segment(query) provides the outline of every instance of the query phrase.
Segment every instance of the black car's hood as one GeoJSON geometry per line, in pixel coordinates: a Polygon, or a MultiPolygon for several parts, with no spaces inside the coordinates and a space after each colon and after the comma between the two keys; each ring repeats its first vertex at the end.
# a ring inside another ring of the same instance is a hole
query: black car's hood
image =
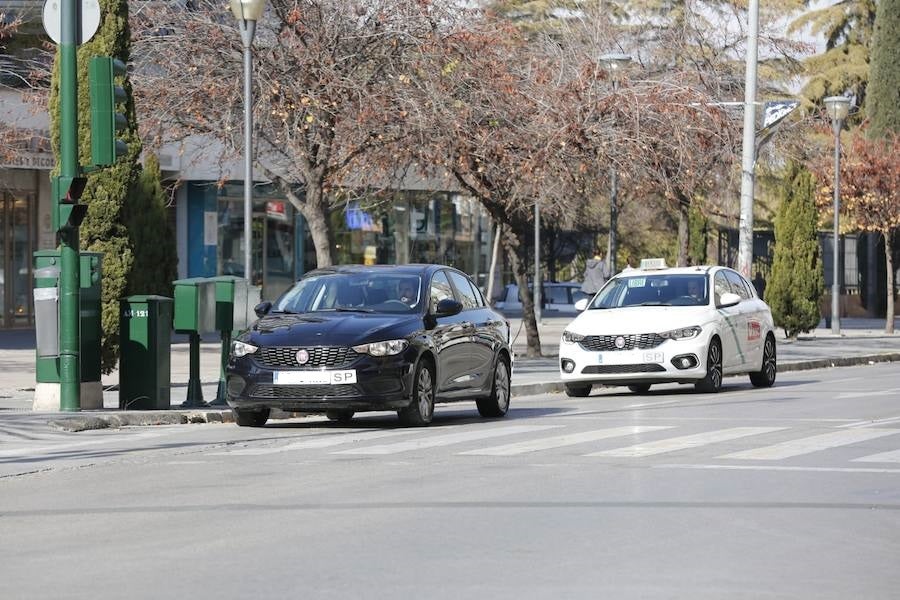
{"type": "Polygon", "coordinates": [[[370,342],[404,338],[423,326],[421,316],[407,314],[397,315],[342,312],[317,312],[302,314],[276,314],[268,315],[258,320],[242,338],[255,345],[266,346],[350,346],[370,342]]]}

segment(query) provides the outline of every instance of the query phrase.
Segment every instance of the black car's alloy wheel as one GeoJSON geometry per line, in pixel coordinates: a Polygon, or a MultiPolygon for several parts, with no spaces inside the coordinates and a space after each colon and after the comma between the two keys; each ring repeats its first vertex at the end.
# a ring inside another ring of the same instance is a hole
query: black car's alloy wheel
{"type": "Polygon", "coordinates": [[[270,413],[270,409],[266,408],[261,410],[247,410],[233,409],[235,420],[238,426],[245,427],[261,427],[265,425],[270,413]]]}
{"type": "Polygon", "coordinates": [[[417,365],[413,385],[412,400],[411,404],[397,413],[404,424],[412,426],[423,426],[431,423],[434,411],[434,397],[435,393],[434,378],[432,368],[426,361],[420,361],[417,365]]]}
{"type": "Polygon", "coordinates": [[[750,373],[750,378],[751,382],[754,387],[770,387],[774,384],[777,373],[777,367],[776,344],[774,336],[770,333],[766,338],[763,349],[762,363],[760,371],[750,373]]]}
{"type": "Polygon", "coordinates": [[[716,393],[721,390],[723,373],[722,367],[723,363],[721,345],[718,339],[713,339],[710,343],[707,355],[707,373],[704,378],[696,382],[695,387],[698,391],[706,393],[716,393]]]}
{"type": "Polygon", "coordinates": [[[502,417],[507,413],[510,401],[510,378],[509,367],[505,358],[499,357],[495,368],[491,394],[490,397],[478,399],[476,403],[480,415],[487,417],[502,417]]]}

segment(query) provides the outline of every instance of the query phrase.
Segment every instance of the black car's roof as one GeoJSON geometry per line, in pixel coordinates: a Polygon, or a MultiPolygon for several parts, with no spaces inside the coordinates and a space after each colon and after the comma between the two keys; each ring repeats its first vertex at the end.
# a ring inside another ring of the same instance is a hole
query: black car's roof
{"type": "Polygon", "coordinates": [[[303,276],[342,273],[377,273],[418,274],[422,275],[429,274],[437,270],[446,268],[453,269],[444,265],[428,264],[379,265],[364,265],[353,264],[349,265],[337,265],[329,267],[318,268],[312,271],[306,272],[303,276]]]}

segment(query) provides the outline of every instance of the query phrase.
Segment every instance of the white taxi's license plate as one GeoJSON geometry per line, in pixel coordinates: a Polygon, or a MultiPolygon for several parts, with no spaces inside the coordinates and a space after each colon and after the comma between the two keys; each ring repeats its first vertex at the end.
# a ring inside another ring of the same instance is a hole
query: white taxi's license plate
{"type": "Polygon", "coordinates": [[[597,364],[619,365],[641,363],[664,363],[664,352],[625,351],[624,352],[618,352],[598,353],[597,358],[597,364]]]}
{"type": "Polygon", "coordinates": [[[276,385],[320,385],[349,384],[357,382],[357,374],[355,370],[334,370],[330,371],[275,371],[273,375],[273,383],[276,385]]]}

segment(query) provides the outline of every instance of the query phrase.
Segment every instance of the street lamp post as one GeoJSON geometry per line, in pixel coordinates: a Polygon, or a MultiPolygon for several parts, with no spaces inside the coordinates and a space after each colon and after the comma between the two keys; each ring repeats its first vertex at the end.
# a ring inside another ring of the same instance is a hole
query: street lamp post
{"type": "Polygon", "coordinates": [[[831,316],[832,334],[840,335],[840,320],[839,301],[840,287],[839,224],[840,194],[840,134],[843,124],[849,113],[850,99],[844,96],[833,96],[824,99],[826,109],[831,119],[835,140],[834,155],[833,230],[833,270],[831,316]]]}
{"type": "Polygon", "coordinates": [[[256,23],[263,14],[265,7],[265,0],[231,0],[230,4],[232,13],[238,21],[243,45],[244,79],[244,156],[245,162],[244,185],[244,277],[252,283],[252,185],[253,181],[252,164],[252,45],[256,29],[256,23]]]}
{"type": "MultiPolygon", "coordinates": [[[[607,255],[607,261],[610,276],[616,272],[617,238],[618,200],[617,172],[614,163],[610,167],[610,220],[607,255]]],[[[622,73],[632,60],[629,55],[621,54],[608,54],[600,57],[600,61],[611,76],[614,92],[617,92],[622,73]]]]}

